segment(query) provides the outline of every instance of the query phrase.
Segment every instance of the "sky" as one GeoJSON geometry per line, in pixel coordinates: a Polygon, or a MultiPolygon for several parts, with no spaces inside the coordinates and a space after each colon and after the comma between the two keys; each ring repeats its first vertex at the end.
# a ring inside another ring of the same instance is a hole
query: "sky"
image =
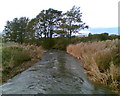
{"type": "Polygon", "coordinates": [[[31,19],[35,17],[39,14],[41,10],[45,9],[46,10],[50,8],[55,8],[53,9],[59,10],[65,12],[71,9],[73,5],[79,6],[82,13],[83,13],[82,17],[82,21],[86,23],[91,28],[101,28],[114,27],[118,27],[118,3],[120,0],[1,0],[0,3],[0,31],[1,33],[3,29],[6,24],[6,21],[11,21],[15,18],[18,17],[18,18],[23,16],[28,17],[31,19]]]}

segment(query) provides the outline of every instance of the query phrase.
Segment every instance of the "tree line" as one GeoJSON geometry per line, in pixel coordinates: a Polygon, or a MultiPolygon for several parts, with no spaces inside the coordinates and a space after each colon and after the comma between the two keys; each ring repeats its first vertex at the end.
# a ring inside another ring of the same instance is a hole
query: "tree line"
{"type": "Polygon", "coordinates": [[[4,41],[12,41],[20,43],[24,43],[25,41],[32,40],[38,40],[44,38],[54,38],[56,36],[63,37],[67,37],[71,38],[71,37],[73,33],[77,33],[81,30],[85,28],[88,28],[88,26],[81,20],[82,14],[80,10],[80,7],[73,6],[70,10],[64,13],[61,11],[60,11],[50,8],[47,10],[43,10],[34,18],[30,20],[30,19],[26,17],[16,18],[15,18],[11,21],[7,21],[6,25],[3,31],[3,35],[4,41]]]}

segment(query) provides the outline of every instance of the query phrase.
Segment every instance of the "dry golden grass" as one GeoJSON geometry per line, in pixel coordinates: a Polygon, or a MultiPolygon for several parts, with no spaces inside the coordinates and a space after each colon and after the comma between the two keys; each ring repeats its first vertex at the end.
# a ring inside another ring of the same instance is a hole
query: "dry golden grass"
{"type": "Polygon", "coordinates": [[[67,47],[67,52],[72,55],[76,57],[83,63],[83,67],[87,70],[86,74],[88,75],[89,79],[95,82],[101,82],[101,83],[109,86],[115,91],[120,91],[120,74],[119,69],[120,71],[119,52],[118,48],[119,50],[118,44],[119,40],[118,39],[114,40],[111,40],[95,42],[89,43],[91,42],[84,43],[82,42],[74,45],[72,44],[68,46],[67,47]]]}
{"type": "Polygon", "coordinates": [[[13,44],[8,46],[3,46],[4,51],[3,54],[5,56],[1,56],[3,57],[2,60],[3,58],[2,62],[3,60],[2,65],[2,78],[3,82],[7,82],[6,81],[14,76],[19,73],[25,70],[31,66],[32,66],[41,59],[42,56],[44,52],[44,49],[40,46],[33,45],[17,44],[13,44]]]}
{"type": "Polygon", "coordinates": [[[27,51],[28,51],[30,56],[32,60],[37,59],[41,59],[39,58],[43,55],[44,51],[45,50],[41,47],[43,46],[30,45],[26,44],[28,45],[24,44],[14,44],[16,45],[12,45],[12,47],[17,47],[22,48],[27,51]]]}

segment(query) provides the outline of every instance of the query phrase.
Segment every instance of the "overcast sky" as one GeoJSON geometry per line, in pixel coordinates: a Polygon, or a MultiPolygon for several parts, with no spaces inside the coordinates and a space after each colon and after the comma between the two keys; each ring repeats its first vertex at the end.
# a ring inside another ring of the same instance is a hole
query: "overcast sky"
{"type": "Polygon", "coordinates": [[[81,9],[82,14],[83,12],[82,20],[92,28],[100,27],[98,28],[107,27],[117,27],[118,25],[118,1],[120,1],[120,0],[1,0],[0,3],[0,13],[1,11],[0,18],[0,33],[3,30],[7,20],[13,20],[13,18],[18,17],[18,18],[24,16],[31,18],[29,19],[33,18],[40,13],[41,10],[51,8],[65,12],[70,9],[71,9],[73,5],[79,6],[81,9]]]}

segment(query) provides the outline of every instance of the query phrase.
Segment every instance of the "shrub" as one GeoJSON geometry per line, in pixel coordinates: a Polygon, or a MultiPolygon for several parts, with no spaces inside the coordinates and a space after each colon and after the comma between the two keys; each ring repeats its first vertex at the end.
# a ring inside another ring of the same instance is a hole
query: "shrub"
{"type": "Polygon", "coordinates": [[[24,48],[14,47],[3,47],[2,52],[2,58],[3,70],[7,68],[12,68],[19,65],[20,64],[26,61],[29,61],[31,59],[28,52],[24,50],[22,49],[24,48]]]}
{"type": "Polygon", "coordinates": [[[43,48],[48,49],[54,48],[53,47],[55,43],[53,38],[45,38],[42,42],[42,44],[43,48]]]}
{"type": "Polygon", "coordinates": [[[62,38],[57,38],[53,39],[55,40],[55,45],[53,47],[54,49],[65,50],[66,50],[67,45],[70,43],[69,40],[69,38],[64,38],[60,37],[62,38]]]}

